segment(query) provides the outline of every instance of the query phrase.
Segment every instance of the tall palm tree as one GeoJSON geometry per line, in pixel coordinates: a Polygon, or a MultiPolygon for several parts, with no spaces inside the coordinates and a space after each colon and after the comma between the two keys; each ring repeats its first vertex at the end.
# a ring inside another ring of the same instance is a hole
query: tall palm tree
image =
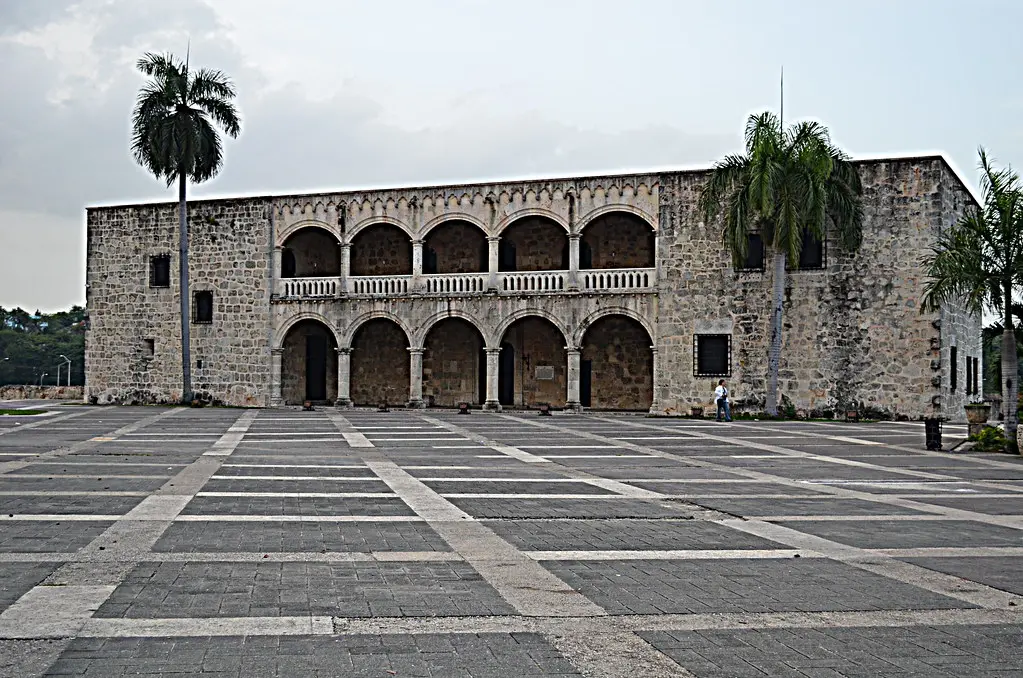
{"type": "Polygon", "coordinates": [[[230,79],[220,71],[206,69],[190,70],[187,62],[178,61],[171,55],[146,54],[137,62],[137,68],[150,79],[139,92],[132,118],[133,135],[132,152],[137,162],[156,177],[164,179],[169,187],[178,181],[179,217],[180,292],[183,386],[182,398],[186,403],[192,399],[190,353],[188,259],[188,232],[186,192],[188,180],[200,184],[216,175],[223,165],[223,149],[215,124],[234,139],[240,132],[240,117],[233,103],[236,91],[230,79]]]}
{"type": "Polygon", "coordinates": [[[1015,448],[1018,423],[1017,408],[1019,389],[1017,348],[1014,321],[1014,291],[1017,297],[1023,287],[1023,185],[1011,167],[995,169],[982,147],[979,151],[979,167],[981,171],[982,207],[968,210],[956,224],[943,233],[924,262],[930,276],[925,285],[922,310],[935,310],[948,300],[964,303],[967,310],[978,314],[986,309],[997,313],[1002,321],[1001,362],[1001,380],[1006,433],[1010,447],[1015,448]]]}
{"type": "Polygon", "coordinates": [[[707,223],[713,221],[720,211],[724,212],[723,240],[738,268],[746,258],[751,234],[759,232],[766,247],[773,252],[773,296],[766,405],[767,414],[778,415],[778,379],[782,341],[782,323],[786,269],[788,260],[798,261],[805,237],[823,241],[832,234],[845,249],[857,250],[862,238],[862,188],[858,172],[845,153],[832,144],[827,128],[815,122],[799,122],[785,129],[776,115],[766,112],[748,117],[745,134],[746,153],[729,155],[717,163],[700,195],[699,206],[707,223]]]}

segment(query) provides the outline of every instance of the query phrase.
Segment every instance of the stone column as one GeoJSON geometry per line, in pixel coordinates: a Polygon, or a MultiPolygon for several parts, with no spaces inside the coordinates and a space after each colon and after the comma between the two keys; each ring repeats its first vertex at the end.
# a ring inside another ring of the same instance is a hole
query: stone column
{"type": "Polygon", "coordinates": [[[412,241],[412,274],[411,291],[415,293],[421,293],[423,282],[423,254],[424,240],[418,239],[412,241]]]}
{"type": "Polygon", "coordinates": [[[569,243],[569,272],[567,289],[572,290],[578,290],[580,286],[579,266],[580,262],[580,247],[581,233],[571,233],[568,235],[569,243]]]}
{"type": "Polygon", "coordinates": [[[566,409],[578,412],[582,410],[580,398],[581,356],[581,348],[576,346],[566,346],[567,358],[567,388],[566,409]]]}
{"type": "Polygon", "coordinates": [[[488,244],[488,269],[489,273],[488,286],[488,291],[499,292],[498,281],[499,257],[499,250],[500,236],[491,236],[487,238],[488,244]]]}
{"type": "Polygon", "coordinates": [[[351,243],[340,243],[340,269],[341,283],[340,290],[343,295],[349,293],[349,283],[348,279],[351,274],[351,243]]]}
{"type": "Polygon", "coordinates": [[[486,348],[486,397],[484,405],[484,410],[490,410],[501,411],[502,407],[499,401],[499,390],[500,348],[486,348]]]}
{"type": "Polygon", "coordinates": [[[281,290],[282,261],[283,247],[280,246],[276,246],[273,251],[272,264],[272,294],[280,294],[281,290]]]}
{"type": "Polygon", "coordinates": [[[652,402],[649,410],[650,414],[662,414],[658,396],[658,387],[660,375],[659,369],[658,350],[657,346],[651,346],[652,358],[652,402]]]}
{"type": "Polygon", "coordinates": [[[282,372],[283,362],[283,354],[284,352],[282,348],[272,348],[271,353],[270,401],[270,407],[279,407],[284,403],[283,396],[282,372]]]}
{"type": "Polygon", "coordinates": [[[336,348],[338,358],[337,371],[337,398],[334,405],[338,408],[352,408],[352,401],[350,397],[350,359],[352,348],[336,348]]]}
{"type": "Polygon", "coordinates": [[[423,385],[423,348],[409,348],[410,358],[410,382],[409,399],[406,407],[413,409],[423,409],[425,406],[423,399],[422,389],[423,385]]]}

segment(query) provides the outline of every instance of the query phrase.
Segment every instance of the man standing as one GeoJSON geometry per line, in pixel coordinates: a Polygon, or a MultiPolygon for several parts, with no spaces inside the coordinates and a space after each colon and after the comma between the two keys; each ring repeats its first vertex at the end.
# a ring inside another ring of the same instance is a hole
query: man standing
{"type": "Polygon", "coordinates": [[[721,378],[715,391],[715,401],[717,409],[716,421],[721,421],[722,413],[724,411],[726,422],[731,422],[730,404],[728,400],[728,390],[725,384],[725,380],[721,378]]]}

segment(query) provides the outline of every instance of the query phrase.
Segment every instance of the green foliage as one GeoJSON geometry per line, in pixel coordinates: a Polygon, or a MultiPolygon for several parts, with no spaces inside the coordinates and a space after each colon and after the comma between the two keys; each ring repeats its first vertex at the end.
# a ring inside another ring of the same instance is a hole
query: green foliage
{"type": "Polygon", "coordinates": [[[784,394],[781,395],[781,410],[780,414],[785,418],[790,419],[795,419],[797,415],[797,409],[792,401],[784,394]]]}
{"type": "Polygon", "coordinates": [[[31,416],[45,414],[46,410],[29,410],[7,409],[0,409],[0,416],[31,416]]]}
{"type": "Polygon", "coordinates": [[[66,384],[67,367],[59,356],[64,355],[71,360],[71,385],[84,385],[84,359],[85,309],[75,305],[70,310],[52,314],[29,313],[19,308],[8,310],[0,308],[0,385],[23,384],[39,384],[41,375],[48,374],[43,379],[44,384],[55,384],[59,365],[61,372],[61,383],[66,384]]]}
{"type": "Polygon", "coordinates": [[[990,426],[986,426],[976,435],[970,436],[969,440],[974,442],[973,450],[981,452],[1001,452],[1005,450],[1008,442],[1004,433],[1000,428],[990,426]]]}

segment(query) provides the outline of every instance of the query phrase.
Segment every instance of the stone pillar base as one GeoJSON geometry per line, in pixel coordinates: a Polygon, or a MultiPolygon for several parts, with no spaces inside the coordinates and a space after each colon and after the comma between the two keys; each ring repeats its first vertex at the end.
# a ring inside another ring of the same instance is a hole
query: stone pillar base
{"type": "Polygon", "coordinates": [[[566,403],[564,410],[568,412],[579,413],[583,413],[583,408],[580,402],[570,401],[566,403]]]}
{"type": "Polygon", "coordinates": [[[968,436],[974,436],[979,435],[984,428],[988,426],[986,422],[984,423],[968,423],[968,436]]]}
{"type": "Polygon", "coordinates": [[[497,401],[488,400],[483,404],[482,409],[488,411],[494,411],[499,412],[503,409],[501,404],[497,401]]]}
{"type": "Polygon", "coordinates": [[[278,408],[283,407],[284,403],[282,398],[271,398],[269,402],[269,408],[278,408]]]}
{"type": "Polygon", "coordinates": [[[406,404],[406,408],[411,409],[425,409],[426,407],[425,402],[419,398],[415,400],[409,400],[406,404]]]}
{"type": "Polygon", "coordinates": [[[334,404],[335,408],[340,409],[353,409],[353,403],[350,399],[344,398],[338,398],[334,404]]]}

